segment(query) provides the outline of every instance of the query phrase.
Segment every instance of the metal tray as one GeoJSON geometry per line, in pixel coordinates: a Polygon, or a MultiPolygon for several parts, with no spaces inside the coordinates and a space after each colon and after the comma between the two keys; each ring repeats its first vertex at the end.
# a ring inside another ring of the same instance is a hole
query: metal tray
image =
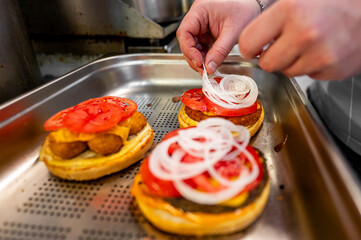
{"type": "MultiPolygon", "coordinates": [[[[87,99],[107,95],[128,97],[138,103],[139,111],[145,115],[155,132],[155,143],[159,142],[168,131],[178,128],[177,114],[181,106],[181,102],[173,103],[172,97],[181,95],[184,90],[201,86],[201,77],[189,67],[181,55],[158,54],[113,56],[95,61],[0,106],[0,239],[192,239],[168,234],[157,230],[145,220],[137,209],[130,194],[130,189],[134,177],[139,168],[138,163],[118,173],[94,181],[84,182],[75,182],[62,180],[49,174],[43,163],[38,160],[38,154],[43,138],[47,135],[42,126],[45,120],[56,112],[87,99]]],[[[254,224],[244,231],[226,236],[207,237],[203,239],[356,239],[361,236],[360,191],[358,184],[347,167],[334,144],[330,139],[314,111],[294,80],[277,73],[267,73],[258,68],[255,61],[246,61],[236,56],[229,56],[219,70],[226,73],[246,74],[254,78],[259,86],[260,92],[259,98],[265,108],[265,120],[259,132],[252,139],[251,144],[260,149],[266,157],[271,179],[271,190],[270,197],[264,212],[254,224]],[[285,139],[287,135],[287,140],[280,151],[275,151],[274,147],[285,139]]]]}

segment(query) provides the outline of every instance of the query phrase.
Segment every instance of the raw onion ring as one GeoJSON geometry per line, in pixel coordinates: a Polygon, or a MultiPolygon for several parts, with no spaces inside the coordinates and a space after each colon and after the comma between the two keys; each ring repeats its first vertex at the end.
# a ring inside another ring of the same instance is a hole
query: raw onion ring
{"type": "Polygon", "coordinates": [[[258,89],[257,85],[254,80],[250,77],[243,75],[226,74],[222,74],[217,71],[216,70],[215,74],[209,79],[207,73],[204,66],[204,69],[202,79],[202,88],[203,92],[208,99],[219,106],[230,109],[238,109],[248,107],[252,105],[257,100],[258,94],[258,89]],[[217,77],[223,77],[219,83],[214,79],[217,77]]]}
{"type": "Polygon", "coordinates": [[[175,186],[182,196],[194,202],[202,204],[216,204],[229,199],[235,196],[244,189],[247,185],[256,180],[260,172],[260,170],[255,158],[246,150],[250,137],[249,131],[245,127],[236,125],[222,118],[210,118],[200,122],[195,128],[182,129],[177,135],[160,142],[149,157],[149,167],[152,173],[158,178],[164,180],[173,181],[175,186]],[[240,175],[231,180],[220,175],[215,168],[215,164],[220,161],[231,161],[236,159],[242,152],[247,157],[250,168],[244,165],[241,166],[240,175]],[[202,192],[191,187],[183,181],[195,177],[207,171],[213,178],[225,187],[216,192],[202,192]],[[182,162],[183,157],[188,154],[201,160],[194,162],[182,162]],[[169,148],[173,143],[178,143],[180,148],[175,150],[170,156],[168,153],[169,148]]]}

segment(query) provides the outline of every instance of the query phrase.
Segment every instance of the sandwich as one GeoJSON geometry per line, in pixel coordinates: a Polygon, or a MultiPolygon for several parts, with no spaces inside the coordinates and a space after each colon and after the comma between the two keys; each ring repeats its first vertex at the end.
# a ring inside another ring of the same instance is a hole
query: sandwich
{"type": "Polygon", "coordinates": [[[168,233],[190,236],[198,236],[228,234],[243,230],[252,224],[261,216],[268,200],[270,189],[270,182],[265,159],[260,151],[249,145],[250,136],[249,132],[245,127],[236,125],[222,118],[209,118],[199,123],[196,127],[182,128],[168,133],[143,162],[134,180],[131,192],[135,199],[135,203],[147,220],[157,228],[168,233]]]}
{"type": "Polygon", "coordinates": [[[247,127],[252,136],[258,131],[262,124],[264,117],[264,110],[260,101],[257,100],[258,94],[258,87],[254,80],[250,77],[243,75],[236,75],[232,74],[228,75],[219,73],[218,71],[208,79],[207,72],[204,69],[202,80],[202,88],[191,89],[187,91],[182,95],[181,100],[184,105],[181,108],[178,117],[179,124],[181,128],[195,126],[201,121],[209,118],[218,117],[226,119],[237,125],[241,125],[247,127]]]}
{"type": "Polygon", "coordinates": [[[117,172],[133,164],[143,158],[148,150],[152,146],[154,135],[153,130],[142,113],[137,111],[137,104],[129,99],[111,96],[106,96],[87,100],[74,106],[63,110],[50,117],[44,124],[44,129],[50,132],[45,138],[41,147],[39,158],[54,175],[64,179],[81,181],[95,179],[117,172]]]}

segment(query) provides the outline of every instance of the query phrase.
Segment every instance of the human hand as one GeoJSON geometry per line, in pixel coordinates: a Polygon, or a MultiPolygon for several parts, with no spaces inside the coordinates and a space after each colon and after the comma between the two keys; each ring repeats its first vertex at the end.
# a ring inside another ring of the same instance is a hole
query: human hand
{"type": "Polygon", "coordinates": [[[202,66],[203,60],[207,71],[210,75],[218,68],[237,42],[239,35],[242,30],[254,17],[260,13],[260,7],[255,0],[196,0],[193,4],[189,12],[187,13],[177,31],[177,36],[180,46],[182,52],[189,65],[195,70],[202,74],[203,70],[202,66]]]}
{"type": "Polygon", "coordinates": [[[239,38],[239,45],[240,51],[244,57],[252,58],[260,52],[265,45],[271,44],[259,57],[259,63],[260,67],[269,72],[280,71],[289,76],[308,75],[314,79],[329,80],[337,79],[341,80],[361,72],[361,1],[357,0],[278,0],[262,14],[246,27],[239,38]]]}

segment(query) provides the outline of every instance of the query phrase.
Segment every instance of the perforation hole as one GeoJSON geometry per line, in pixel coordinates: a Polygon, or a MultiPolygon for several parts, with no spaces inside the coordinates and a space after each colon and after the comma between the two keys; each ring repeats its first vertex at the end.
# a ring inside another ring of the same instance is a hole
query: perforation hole
{"type": "Polygon", "coordinates": [[[148,236],[144,233],[139,233],[125,232],[101,230],[88,229],[84,229],[81,236],[79,236],[78,240],[110,240],[125,239],[132,240],[147,239],[151,240],[156,238],[148,236]]]}
{"type": "Polygon", "coordinates": [[[168,132],[169,131],[160,130],[154,131],[155,133],[154,140],[154,144],[159,143],[164,137],[168,132]]]}
{"type": "Polygon", "coordinates": [[[146,110],[152,110],[156,109],[156,108],[159,104],[161,100],[161,98],[150,98],[136,97],[132,97],[128,99],[130,99],[137,103],[139,111],[146,110]]]}
{"type": "Polygon", "coordinates": [[[155,127],[167,128],[171,128],[174,129],[179,128],[178,118],[178,114],[177,112],[173,113],[165,112],[161,112],[157,118],[153,125],[155,127]]]}
{"type": "Polygon", "coordinates": [[[85,211],[89,204],[100,189],[103,183],[95,182],[81,183],[69,182],[54,178],[49,178],[47,182],[44,182],[22,206],[18,210],[19,213],[54,217],[73,218],[80,218],[85,211]]]}
{"type": "Polygon", "coordinates": [[[133,180],[136,174],[139,170],[140,166],[140,162],[136,163],[125,169],[121,171],[119,177],[120,175],[120,178],[124,179],[128,179],[133,180]]]}
{"type": "Polygon", "coordinates": [[[177,102],[173,102],[173,100],[172,99],[168,99],[166,103],[162,109],[162,110],[169,111],[174,111],[179,112],[179,111],[183,104],[181,101],[177,102]]]}
{"type": "Polygon", "coordinates": [[[128,224],[137,223],[145,221],[142,215],[138,209],[135,205],[134,200],[130,193],[130,185],[115,184],[107,195],[104,199],[100,206],[95,215],[91,218],[96,221],[117,222],[123,224],[128,224]]]}
{"type": "Polygon", "coordinates": [[[58,240],[66,239],[68,234],[71,232],[71,228],[67,227],[44,225],[42,225],[18,222],[4,222],[2,227],[0,227],[0,238],[5,240],[9,239],[21,239],[25,240],[36,239],[60,239],[58,240]]]}

